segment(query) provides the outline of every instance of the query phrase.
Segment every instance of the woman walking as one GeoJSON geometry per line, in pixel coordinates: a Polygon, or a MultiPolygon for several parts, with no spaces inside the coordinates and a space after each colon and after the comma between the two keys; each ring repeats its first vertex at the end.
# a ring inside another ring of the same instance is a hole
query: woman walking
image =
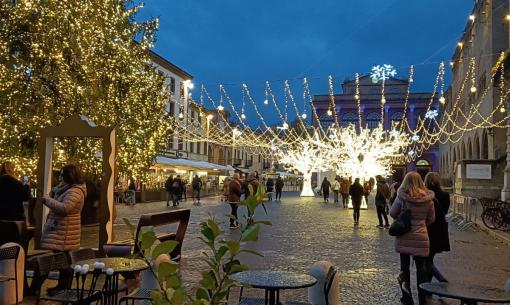
{"type": "Polygon", "coordinates": [[[340,185],[340,181],[339,183],[340,178],[338,177],[336,177],[332,185],[332,189],[334,197],[334,202],[335,204],[339,202],[339,195],[341,186],[340,185]]]}
{"type": "Polygon", "coordinates": [[[402,293],[401,303],[407,305],[414,304],[411,292],[410,283],[410,273],[411,255],[415,261],[417,276],[417,283],[420,305],[426,304],[426,297],[423,291],[418,287],[422,283],[427,282],[429,275],[428,258],[430,251],[430,245],[427,231],[427,227],[434,222],[435,218],[434,205],[433,201],[434,197],[434,193],[426,188],[420,176],[417,172],[409,172],[405,177],[397,193],[397,196],[390,210],[390,214],[393,218],[397,218],[401,212],[406,209],[410,209],[411,227],[410,231],[396,238],[395,249],[400,255],[401,272],[398,277],[398,279],[402,293]]]}
{"type": "Polygon", "coordinates": [[[450,251],[449,237],[448,232],[448,224],[445,217],[450,207],[450,198],[449,194],[443,191],[441,187],[440,177],[438,173],[430,172],[425,176],[425,186],[435,194],[434,206],[435,212],[435,221],[428,228],[428,234],[430,242],[430,252],[428,258],[428,263],[431,268],[431,272],[429,275],[429,281],[431,281],[433,276],[440,282],[447,282],[446,278],[443,276],[434,264],[434,256],[439,253],[450,251]]]}
{"type": "Polygon", "coordinates": [[[325,177],[321,185],[321,189],[323,196],[325,204],[329,202],[329,195],[331,187],[331,183],[328,181],[327,177],[325,177]]]}

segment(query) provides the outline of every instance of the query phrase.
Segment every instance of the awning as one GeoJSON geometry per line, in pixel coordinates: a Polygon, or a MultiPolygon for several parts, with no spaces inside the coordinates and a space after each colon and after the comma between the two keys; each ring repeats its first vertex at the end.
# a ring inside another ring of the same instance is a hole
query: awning
{"type": "Polygon", "coordinates": [[[204,161],[191,160],[185,159],[176,159],[159,156],[157,156],[154,166],[162,168],[169,167],[186,170],[194,170],[217,171],[223,171],[228,170],[228,167],[221,165],[208,162],[204,161]]]}

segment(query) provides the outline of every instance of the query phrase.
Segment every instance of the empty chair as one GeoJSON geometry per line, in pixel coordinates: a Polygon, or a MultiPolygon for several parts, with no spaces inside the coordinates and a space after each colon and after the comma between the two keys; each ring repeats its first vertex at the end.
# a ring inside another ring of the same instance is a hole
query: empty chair
{"type": "Polygon", "coordinates": [[[339,279],[337,270],[332,263],[325,261],[320,261],[315,263],[311,266],[309,271],[310,275],[317,279],[317,283],[308,289],[308,295],[309,303],[290,301],[286,302],[286,305],[307,305],[311,304],[318,305],[339,305],[339,279]]]}
{"type": "MultiPolygon", "coordinates": [[[[2,299],[2,303],[12,303],[12,299],[15,299],[15,304],[19,304],[19,289],[22,289],[22,285],[23,284],[19,285],[18,280],[18,260],[20,252],[22,249],[20,245],[12,243],[8,243],[0,247],[0,260],[2,263],[0,266],[0,282],[2,285],[1,290],[2,299]],[[13,280],[15,289],[15,296],[16,297],[12,298],[12,288],[6,285],[13,280]]],[[[20,271],[23,272],[23,266],[21,266],[20,271]]],[[[19,261],[24,262],[24,259],[19,261]]]]}

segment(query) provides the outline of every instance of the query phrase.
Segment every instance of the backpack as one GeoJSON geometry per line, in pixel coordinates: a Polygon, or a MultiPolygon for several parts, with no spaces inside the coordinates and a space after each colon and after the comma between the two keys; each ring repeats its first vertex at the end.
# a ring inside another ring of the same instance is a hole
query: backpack
{"type": "Polygon", "coordinates": [[[198,179],[194,179],[192,183],[192,187],[195,189],[198,189],[200,186],[200,180],[198,179]]]}

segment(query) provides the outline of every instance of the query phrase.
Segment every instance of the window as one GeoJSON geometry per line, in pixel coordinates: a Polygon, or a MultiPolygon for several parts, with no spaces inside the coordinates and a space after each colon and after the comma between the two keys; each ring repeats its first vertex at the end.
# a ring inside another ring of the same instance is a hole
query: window
{"type": "Polygon", "coordinates": [[[346,127],[351,124],[356,125],[359,123],[357,114],[354,112],[349,112],[341,116],[341,123],[342,127],[346,127]]]}
{"type": "Polygon", "coordinates": [[[401,123],[401,122],[403,119],[403,112],[397,111],[399,112],[394,112],[391,116],[391,123],[392,127],[396,126],[401,123]]]}
{"type": "Polygon", "coordinates": [[[183,138],[179,138],[178,141],[178,150],[183,150],[184,148],[184,140],[183,138]]]}
{"type": "Polygon", "coordinates": [[[170,78],[170,91],[173,95],[175,92],[175,87],[176,83],[175,78],[171,77],[170,78]]]}
{"type": "Polygon", "coordinates": [[[185,86],[184,82],[181,81],[180,84],[180,97],[183,98],[184,98],[185,90],[185,86]]]}
{"type": "Polygon", "coordinates": [[[175,113],[175,104],[174,102],[170,102],[169,105],[170,105],[169,110],[170,115],[173,116],[175,113]]]}
{"type": "Polygon", "coordinates": [[[376,112],[371,112],[367,115],[366,120],[366,122],[368,126],[368,128],[373,129],[378,127],[378,126],[381,122],[381,118],[380,113],[376,112]]]}
{"type": "Polygon", "coordinates": [[[195,142],[190,142],[190,152],[192,153],[196,152],[194,151],[195,149],[195,142]]]}

